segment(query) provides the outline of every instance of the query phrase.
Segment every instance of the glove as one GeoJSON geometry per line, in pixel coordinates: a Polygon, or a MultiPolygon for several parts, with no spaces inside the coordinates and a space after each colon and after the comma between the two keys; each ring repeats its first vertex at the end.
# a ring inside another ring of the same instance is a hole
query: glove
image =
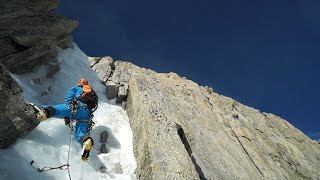
{"type": "Polygon", "coordinates": [[[40,109],[36,114],[36,118],[41,121],[45,121],[49,118],[47,118],[47,113],[44,109],[40,109]]]}
{"type": "Polygon", "coordinates": [[[70,122],[70,118],[68,117],[64,117],[65,125],[68,126],[69,126],[70,122]]]}
{"type": "Polygon", "coordinates": [[[64,117],[65,125],[69,127],[71,129],[73,129],[73,124],[74,120],[71,121],[69,117],[64,117]]]}

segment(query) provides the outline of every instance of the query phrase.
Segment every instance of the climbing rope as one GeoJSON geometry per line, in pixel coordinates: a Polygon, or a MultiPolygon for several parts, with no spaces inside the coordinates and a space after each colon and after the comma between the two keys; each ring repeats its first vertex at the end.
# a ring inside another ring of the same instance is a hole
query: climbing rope
{"type": "Polygon", "coordinates": [[[70,131],[69,145],[68,150],[67,163],[63,165],[56,167],[51,167],[35,168],[37,167],[33,166],[34,160],[31,161],[30,164],[32,167],[33,168],[37,170],[38,172],[42,172],[49,171],[57,169],[64,170],[68,170],[69,179],[71,180],[71,175],[69,165],[70,167],[69,163],[69,159],[70,155],[71,144],[72,136],[73,128],[71,128],[70,131]]]}
{"type": "MultiPolygon", "coordinates": [[[[69,165],[69,159],[70,155],[71,143],[72,138],[73,126],[70,128],[69,146],[68,151],[67,164],[69,165]]],[[[71,176],[69,166],[68,166],[67,170],[68,170],[69,179],[71,180],[71,176]]]]}
{"type": "Polygon", "coordinates": [[[64,170],[68,170],[69,179],[72,180],[71,177],[69,161],[70,155],[71,146],[72,134],[74,128],[73,127],[73,121],[74,117],[77,112],[77,108],[73,107],[71,110],[70,121],[70,130],[69,143],[68,150],[67,163],[63,165],[56,167],[49,167],[37,168],[33,166],[34,161],[33,159],[30,163],[31,166],[39,172],[43,172],[57,169],[64,170]]]}

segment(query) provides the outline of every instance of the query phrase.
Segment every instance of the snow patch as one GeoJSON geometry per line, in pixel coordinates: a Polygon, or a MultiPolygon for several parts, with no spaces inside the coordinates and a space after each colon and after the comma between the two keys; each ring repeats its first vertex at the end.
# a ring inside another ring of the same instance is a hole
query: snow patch
{"type": "MultiPolygon", "coordinates": [[[[70,156],[70,171],[72,179],[92,179],[96,180],[101,179],[136,179],[134,172],[136,168],[136,163],[133,152],[132,137],[132,133],[127,114],[121,107],[106,99],[106,89],[102,82],[97,76],[95,72],[90,68],[87,55],[85,54],[74,44],[74,48],[63,50],[59,53],[58,59],[60,63],[61,70],[55,75],[53,79],[46,79],[45,76],[47,70],[47,66],[41,66],[33,73],[21,75],[16,75],[12,74],[13,77],[23,89],[23,95],[25,99],[38,105],[59,104],[63,102],[66,92],[81,78],[88,79],[90,84],[99,96],[99,106],[94,115],[95,126],[91,135],[95,143],[91,152],[88,162],[83,162],[80,157],[81,147],[72,136],[70,156]],[[107,130],[108,135],[107,147],[109,153],[105,154],[100,154],[100,133],[107,130]],[[40,84],[32,83],[35,78],[40,79],[40,84]],[[122,171],[122,174],[116,174],[122,171]]],[[[46,121],[41,123],[38,127],[26,136],[20,139],[8,149],[0,150],[0,156],[2,163],[0,163],[0,179],[23,179],[27,180],[60,179],[70,179],[66,170],[53,170],[40,173],[30,166],[30,162],[34,159],[34,166],[41,167],[47,166],[54,167],[60,166],[67,163],[70,131],[68,127],[64,125],[63,119],[55,118],[51,118],[46,121]]]]}

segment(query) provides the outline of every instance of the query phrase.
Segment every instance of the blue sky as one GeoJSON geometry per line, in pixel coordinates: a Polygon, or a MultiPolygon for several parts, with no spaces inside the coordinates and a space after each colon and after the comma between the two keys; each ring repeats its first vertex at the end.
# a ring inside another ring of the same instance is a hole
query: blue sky
{"type": "Polygon", "coordinates": [[[314,139],[320,139],[320,109],[320,71],[320,1],[316,0],[222,0],[210,0],[197,1],[185,0],[181,1],[163,0],[159,1],[151,0],[134,1],[130,0],[110,0],[106,1],[90,0],[62,0],[57,13],[80,21],[80,25],[73,34],[74,40],[88,56],[111,56],[115,59],[126,60],[142,67],[146,67],[161,72],[175,72],[200,84],[210,86],[218,93],[232,98],[242,103],[265,112],[271,112],[287,120],[310,137],[314,139]]]}

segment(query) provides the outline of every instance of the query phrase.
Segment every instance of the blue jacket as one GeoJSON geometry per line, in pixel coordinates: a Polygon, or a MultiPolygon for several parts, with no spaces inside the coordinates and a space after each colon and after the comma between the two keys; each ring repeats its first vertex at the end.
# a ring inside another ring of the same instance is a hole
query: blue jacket
{"type": "Polygon", "coordinates": [[[67,93],[65,97],[65,104],[67,104],[67,105],[74,100],[79,100],[79,99],[81,96],[83,92],[82,87],[81,85],[77,85],[77,86],[72,87],[67,93]]]}
{"type": "MultiPolygon", "coordinates": [[[[65,97],[65,103],[63,104],[59,104],[51,106],[49,106],[55,109],[54,114],[52,114],[53,117],[57,117],[61,118],[66,117],[71,117],[71,110],[69,106],[67,105],[74,100],[79,100],[79,99],[82,94],[83,90],[82,91],[82,86],[78,85],[73,87],[67,92],[67,93],[65,97]]],[[[88,133],[88,126],[89,126],[88,122],[85,122],[81,121],[76,123],[75,132],[75,136],[77,140],[77,141],[81,143],[81,139],[84,135],[88,133]]],[[[81,103],[80,102],[79,108],[78,106],[77,112],[74,116],[75,120],[89,120],[91,113],[85,104],[81,103]]],[[[47,106],[43,106],[41,107],[48,108],[48,106],[47,106]]]]}
{"type": "MultiPolygon", "coordinates": [[[[71,110],[68,105],[71,102],[74,100],[79,100],[79,99],[82,94],[83,90],[82,91],[82,86],[78,85],[73,87],[72,87],[67,93],[65,97],[65,103],[52,106],[56,110],[54,115],[52,116],[59,117],[70,117],[71,115],[71,110]]],[[[75,119],[78,120],[85,119],[89,119],[90,116],[92,112],[87,108],[86,104],[82,103],[80,103],[78,109],[77,114],[76,112],[75,119]]]]}

